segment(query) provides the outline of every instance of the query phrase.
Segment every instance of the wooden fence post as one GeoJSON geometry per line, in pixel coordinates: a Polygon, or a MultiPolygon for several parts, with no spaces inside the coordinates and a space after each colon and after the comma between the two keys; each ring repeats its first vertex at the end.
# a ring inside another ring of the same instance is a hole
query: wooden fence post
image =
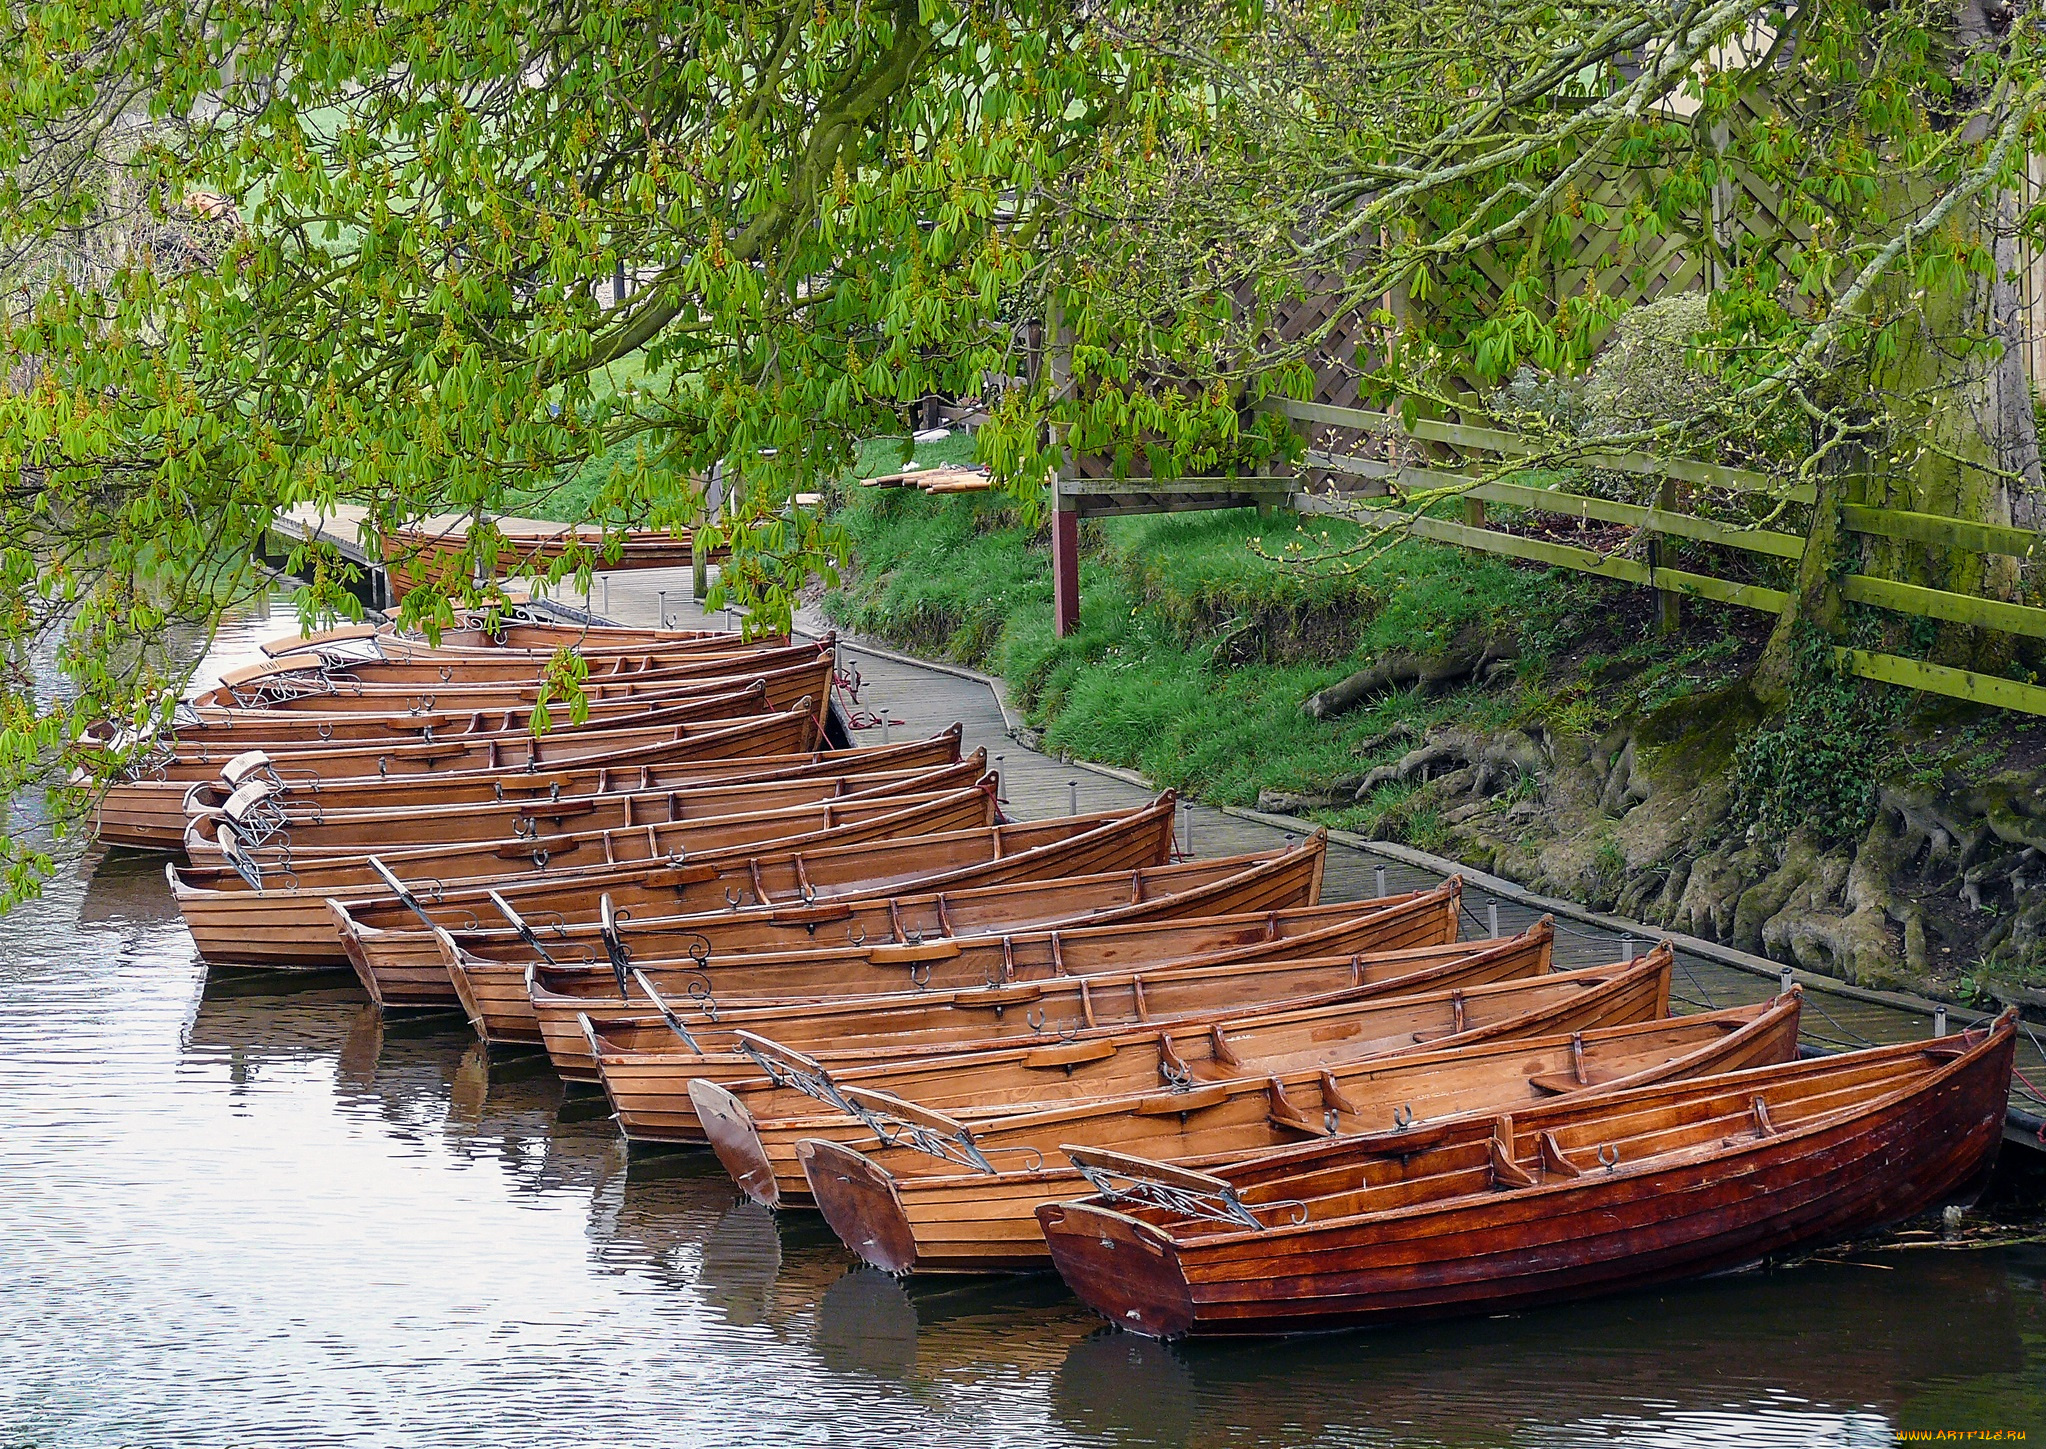
{"type": "MultiPolygon", "coordinates": [[[[1075,460],[1070,448],[1061,448],[1062,463],[1053,470],[1049,482],[1052,494],[1054,613],[1055,637],[1064,638],[1078,628],[1080,617],[1078,521],[1078,497],[1065,497],[1059,485],[1074,470],[1075,460]]],[[[1061,399],[1071,385],[1071,334],[1063,322],[1062,308],[1054,300],[1049,307],[1045,325],[1047,352],[1045,357],[1053,400],[1061,399]]],[[[1059,445],[1066,440],[1055,430],[1051,442],[1059,445]]]]}
{"type": "Polygon", "coordinates": [[[1055,635],[1063,639],[1078,628],[1080,616],[1078,522],[1078,499],[1060,494],[1061,475],[1055,472],[1051,481],[1053,492],[1053,526],[1052,539],[1055,635]]]}
{"type": "MultiPolygon", "coordinates": [[[[1674,635],[1681,628],[1681,595],[1674,589],[1658,588],[1659,606],[1659,632],[1664,636],[1674,635]]],[[[1647,560],[1653,581],[1656,571],[1666,568],[1665,547],[1661,534],[1652,532],[1648,535],[1647,560]]],[[[1676,481],[1665,477],[1659,487],[1656,506],[1658,510],[1667,513],[1676,510],[1676,481]]]]}

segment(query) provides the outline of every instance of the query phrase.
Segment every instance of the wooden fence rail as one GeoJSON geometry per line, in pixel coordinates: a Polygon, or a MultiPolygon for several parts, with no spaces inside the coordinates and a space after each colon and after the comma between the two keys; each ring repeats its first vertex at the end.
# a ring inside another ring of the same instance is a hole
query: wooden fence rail
{"type": "MultiPolygon", "coordinates": [[[[1573,457],[1576,465],[1664,479],[1657,505],[1628,503],[1526,482],[1478,478],[1468,454],[1486,454],[1493,472],[1499,461],[1536,456],[1542,445],[1510,432],[1430,419],[1404,426],[1394,414],[1283,398],[1260,405],[1303,426],[1349,430],[1365,436],[1453,450],[1452,458],[1431,458],[1429,467],[1310,446],[1302,463],[1318,473],[1357,480],[1358,487],[1310,491],[1298,475],[1160,480],[1062,476],[1055,487],[1056,537],[1069,540],[1054,552],[1056,622],[1062,635],[1078,624],[1077,549],[1071,540],[1080,518],[1253,506],[1286,506],[1300,513],[1350,515],[1383,508],[1393,486],[1413,490],[1457,489],[1465,505],[1463,522],[1423,514],[1399,525],[1418,537],[1654,588],[1663,594],[1667,619],[1682,596],[1780,614],[1790,602],[1784,590],[1666,565],[1659,538],[1680,538],[1792,562],[1802,557],[1807,540],[1798,534],[1704,518],[1675,506],[1675,483],[1811,503],[1813,486],[1710,462],[1625,453],[1573,457]],[[1648,543],[1643,559],[1515,533],[1486,524],[1486,504],[1636,528],[1648,543]]],[[[1842,599],[1881,610],[2046,639],[2046,609],[1852,573],[1840,581],[1842,599]]],[[[1838,666],[1860,678],[2046,716],[2046,686],[1866,650],[1835,648],[1838,666]]],[[[1976,552],[2046,559],[2046,535],[2022,529],[1847,503],[1840,524],[1848,532],[1976,552]]]]}

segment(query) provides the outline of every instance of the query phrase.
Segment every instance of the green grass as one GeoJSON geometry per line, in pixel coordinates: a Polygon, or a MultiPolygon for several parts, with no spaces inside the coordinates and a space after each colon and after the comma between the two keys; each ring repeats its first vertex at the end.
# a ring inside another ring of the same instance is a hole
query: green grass
{"type": "Polygon", "coordinates": [[[1108,520],[1085,531],[1081,623],[1072,636],[1057,640],[1052,629],[1050,564],[1044,530],[1027,527],[1009,501],[988,494],[929,498],[910,490],[840,489],[836,516],[854,542],[852,578],[826,598],[826,613],[848,628],[988,669],[1004,678],[1049,749],[1137,769],[1158,782],[1218,803],[1249,804],[1261,789],[1315,789],[1401,751],[1401,743],[1360,750],[1399,721],[1421,726],[1455,715],[1471,724],[1502,723],[1520,706],[1518,691],[1495,690],[1434,699],[1392,694],[1335,721],[1315,722],[1298,709],[1302,699],[1392,647],[1418,648],[1448,639],[1465,626],[1511,620],[1533,636],[1571,605],[1578,582],[1416,541],[1403,542],[1347,574],[1290,569],[1258,556],[1253,539],[1269,552],[1356,541],[1356,529],[1336,521],[1304,529],[1289,516],[1267,518],[1246,510],[1108,520]]]}

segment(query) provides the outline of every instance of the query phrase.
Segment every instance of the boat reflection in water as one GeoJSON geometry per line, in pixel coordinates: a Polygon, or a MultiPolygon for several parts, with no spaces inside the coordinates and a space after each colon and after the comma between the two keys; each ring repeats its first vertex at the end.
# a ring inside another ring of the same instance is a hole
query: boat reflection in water
{"type": "Polygon", "coordinates": [[[1077,1435],[1119,1443],[1166,1442],[1206,1445],[1304,1442],[1478,1443],[1720,1445],[1891,1444],[1896,1424],[1922,1422],[1918,1406],[1945,1391],[1983,1384],[2026,1393],[2027,1342],[2046,1328],[2046,1306],[2026,1279],[2046,1268],[2046,1252],[1996,1251],[1887,1255],[1880,1266],[1811,1262],[1790,1270],[1736,1275],[1684,1287],[1505,1317],[1278,1340],[1163,1344],[1100,1328],[1075,1345],[1055,1376],[1050,1398],[1058,1420],[1077,1435]]]}

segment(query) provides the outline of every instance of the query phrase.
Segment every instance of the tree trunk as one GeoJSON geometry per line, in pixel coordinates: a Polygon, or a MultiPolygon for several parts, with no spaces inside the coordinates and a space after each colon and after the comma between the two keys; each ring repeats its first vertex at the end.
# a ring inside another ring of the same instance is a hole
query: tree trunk
{"type": "MultiPolygon", "coordinates": [[[[1876,471],[1868,501],[1873,505],[2002,525],[2038,522],[2041,463],[2032,393],[2022,362],[2023,312],[2013,279],[2017,264],[2012,198],[1996,197],[1973,213],[1996,260],[1993,276],[1974,277],[1958,292],[1942,287],[1906,297],[1912,278],[1899,276],[1891,306],[1914,319],[1895,362],[1878,368],[1871,379],[1900,423],[1889,452],[1900,461],[1876,471]]],[[[1960,593],[2013,601],[2023,590],[2017,559],[1895,539],[1870,539],[1865,555],[1867,573],[1960,593]]],[[[1931,656],[1935,662],[1997,673],[2013,658],[2013,639],[1969,626],[1943,624],[1931,656]]]]}
{"type": "Polygon", "coordinates": [[[1857,475],[1860,458],[1856,456],[1849,468],[1829,468],[1819,476],[1811,524],[1789,601],[1772,632],[1752,681],[1753,694],[1768,708],[1776,709],[1787,701],[1798,677],[1797,648],[1803,630],[1813,627],[1830,636],[1837,630],[1841,609],[1837,563],[1842,547],[1840,504],[1850,480],[1857,475]]]}

